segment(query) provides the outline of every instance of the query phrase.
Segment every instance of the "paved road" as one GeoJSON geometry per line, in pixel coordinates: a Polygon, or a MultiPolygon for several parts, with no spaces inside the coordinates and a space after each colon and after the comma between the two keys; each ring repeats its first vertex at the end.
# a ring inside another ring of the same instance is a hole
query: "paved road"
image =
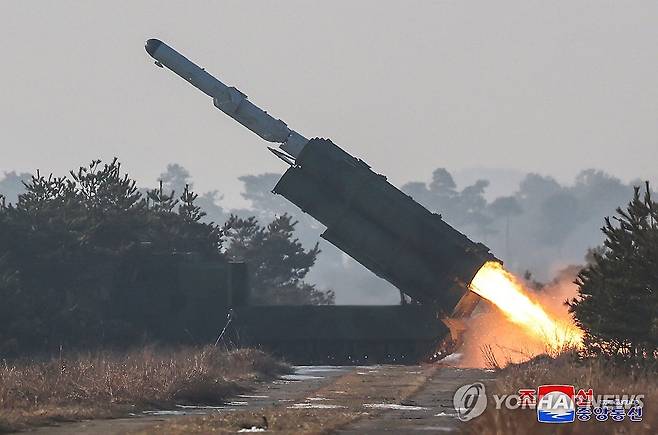
{"type": "Polygon", "coordinates": [[[340,434],[357,434],[361,435],[387,433],[406,434],[457,432],[461,423],[457,419],[453,404],[453,394],[461,386],[469,383],[491,379],[493,374],[482,370],[441,367],[438,371],[432,374],[421,389],[399,404],[401,406],[392,406],[388,409],[384,408],[384,412],[378,415],[370,415],[356,421],[339,431],[340,434]]]}
{"type": "MultiPolygon", "coordinates": [[[[337,421],[339,416],[345,417],[335,432],[343,435],[388,433],[405,434],[457,432],[461,423],[456,417],[452,402],[454,391],[461,386],[469,383],[491,379],[494,374],[483,370],[454,368],[446,365],[437,364],[420,366],[377,366],[355,367],[315,366],[296,367],[295,373],[272,382],[259,384],[255,390],[249,394],[238,396],[222,407],[180,407],[172,411],[152,411],[126,418],[63,424],[57,427],[42,428],[27,433],[47,435],[79,434],[84,435],[98,434],[153,433],[182,433],[174,428],[182,422],[198,421],[205,425],[209,418],[217,420],[223,415],[261,414],[290,412],[291,416],[301,410],[307,413],[309,419],[317,418],[318,429],[331,427],[332,420],[337,421]]],[[[223,426],[218,427],[228,432],[238,432],[235,428],[223,426]]],[[[268,432],[276,432],[276,428],[270,427],[268,432]]],[[[216,424],[211,428],[218,429],[216,424]]]]}

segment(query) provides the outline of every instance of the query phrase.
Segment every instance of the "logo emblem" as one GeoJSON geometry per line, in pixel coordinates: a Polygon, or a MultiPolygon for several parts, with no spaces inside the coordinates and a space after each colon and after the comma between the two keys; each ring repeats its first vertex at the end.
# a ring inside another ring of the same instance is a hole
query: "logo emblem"
{"type": "Polygon", "coordinates": [[[571,385],[544,385],[538,387],[538,398],[536,407],[538,421],[546,423],[563,423],[574,422],[575,418],[575,402],[574,404],[575,388],[571,385]]]}
{"type": "Polygon", "coordinates": [[[461,421],[468,421],[481,415],[487,407],[487,398],[485,392],[485,386],[481,383],[477,382],[472,384],[465,385],[459,388],[455,393],[453,397],[453,404],[458,416],[461,421]]]}

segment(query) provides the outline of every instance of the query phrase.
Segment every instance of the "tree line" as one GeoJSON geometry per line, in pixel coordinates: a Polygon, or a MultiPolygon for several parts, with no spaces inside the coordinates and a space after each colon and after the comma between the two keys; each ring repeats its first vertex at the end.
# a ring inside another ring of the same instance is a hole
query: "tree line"
{"type": "Polygon", "coordinates": [[[205,213],[198,204],[199,197],[186,185],[179,191],[167,190],[164,185],[145,191],[138,189],[136,182],[122,171],[117,159],[107,163],[96,160],[64,176],[44,175],[38,172],[23,182],[23,188],[12,203],[0,196],[0,352],[28,348],[52,348],[64,343],[68,345],[127,344],[155,332],[149,329],[144,316],[130,308],[136,297],[125,290],[141,291],[132,281],[155,258],[191,252],[208,262],[225,263],[230,260],[243,260],[251,265],[250,283],[253,303],[318,304],[333,303],[333,292],[320,290],[304,280],[319,252],[319,247],[305,249],[295,236],[295,222],[290,215],[279,215],[263,226],[257,219],[231,216],[221,225],[204,220],[205,213]]]}
{"type": "MultiPolygon", "coordinates": [[[[487,195],[492,183],[484,178],[460,187],[451,172],[444,168],[437,168],[430,176],[430,181],[414,181],[402,185],[401,189],[431,211],[441,214],[445,221],[474,240],[486,243],[499,258],[504,260],[507,268],[520,276],[529,270],[536,279],[549,281],[555,272],[571,264],[581,264],[587,250],[602,245],[604,236],[600,230],[604,217],[614,213],[617,206],[626,202],[633,194],[633,186],[641,184],[638,180],[627,183],[602,171],[590,169],[580,172],[571,184],[564,184],[549,176],[531,173],[524,175],[516,189],[495,197],[487,195]]],[[[309,279],[323,286],[336,289],[340,303],[395,303],[398,298],[397,292],[391,285],[375,276],[327,242],[320,240],[321,253],[315,266],[309,274],[309,279]]],[[[222,206],[220,192],[209,192],[203,195],[204,208],[213,219],[220,220],[232,213],[242,217],[255,216],[264,221],[285,213],[292,215],[298,220],[297,235],[304,244],[312,246],[325,228],[280,196],[270,193],[281,174],[267,173],[239,177],[244,186],[242,195],[250,204],[249,208],[237,209],[222,206]]],[[[173,185],[182,186],[192,181],[192,175],[179,165],[169,165],[161,177],[173,185]]]]}

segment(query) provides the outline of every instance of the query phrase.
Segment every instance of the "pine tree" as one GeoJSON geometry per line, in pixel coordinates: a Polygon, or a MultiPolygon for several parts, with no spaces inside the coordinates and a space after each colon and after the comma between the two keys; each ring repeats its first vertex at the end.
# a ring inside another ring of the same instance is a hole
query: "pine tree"
{"type": "Polygon", "coordinates": [[[64,343],[74,345],[97,343],[103,339],[109,342],[127,331],[136,339],[143,331],[141,314],[131,317],[124,315],[134,302],[132,295],[126,298],[127,290],[134,287],[146,295],[144,286],[135,284],[138,275],[157,256],[169,256],[174,252],[194,252],[207,261],[224,262],[221,228],[214,224],[201,222],[202,212],[195,202],[197,195],[185,188],[179,200],[165,192],[162,186],[149,192],[147,198],[137,189],[135,181],[122,171],[118,159],[104,165],[99,159],[70,173],[68,177],[43,176],[39,172],[27,182],[15,205],[0,201],[0,353],[9,348],[37,348],[44,349],[64,343]]]}
{"type": "Polygon", "coordinates": [[[655,359],[658,355],[658,204],[652,200],[648,182],[645,193],[641,195],[640,188],[636,186],[633,198],[625,210],[618,208],[616,217],[605,219],[605,225],[602,230],[606,237],[603,250],[591,251],[592,261],[579,273],[576,283],[579,287],[579,297],[569,302],[570,309],[579,325],[585,332],[585,355],[599,355],[619,360],[639,360],[655,359]]]}
{"type": "Polygon", "coordinates": [[[227,244],[227,255],[232,258],[247,261],[249,265],[252,294],[252,302],[258,304],[282,304],[291,305],[314,304],[332,304],[334,300],[333,290],[321,291],[303,280],[315,262],[320,251],[317,244],[307,251],[294,236],[295,223],[289,215],[285,214],[276,218],[264,228],[254,217],[243,219],[232,215],[224,226],[223,231],[227,244]]]}

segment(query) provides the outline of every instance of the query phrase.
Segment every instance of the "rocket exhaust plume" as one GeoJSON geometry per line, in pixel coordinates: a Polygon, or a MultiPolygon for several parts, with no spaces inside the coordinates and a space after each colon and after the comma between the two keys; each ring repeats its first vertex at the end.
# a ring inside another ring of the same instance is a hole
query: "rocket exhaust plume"
{"type": "Polygon", "coordinates": [[[536,301],[531,298],[521,282],[508,272],[497,262],[487,262],[478,272],[468,288],[489,301],[502,311],[507,319],[520,327],[529,335],[544,342],[550,351],[558,351],[568,348],[582,346],[583,332],[576,326],[571,318],[561,319],[556,318],[550,314],[536,301]]]}

